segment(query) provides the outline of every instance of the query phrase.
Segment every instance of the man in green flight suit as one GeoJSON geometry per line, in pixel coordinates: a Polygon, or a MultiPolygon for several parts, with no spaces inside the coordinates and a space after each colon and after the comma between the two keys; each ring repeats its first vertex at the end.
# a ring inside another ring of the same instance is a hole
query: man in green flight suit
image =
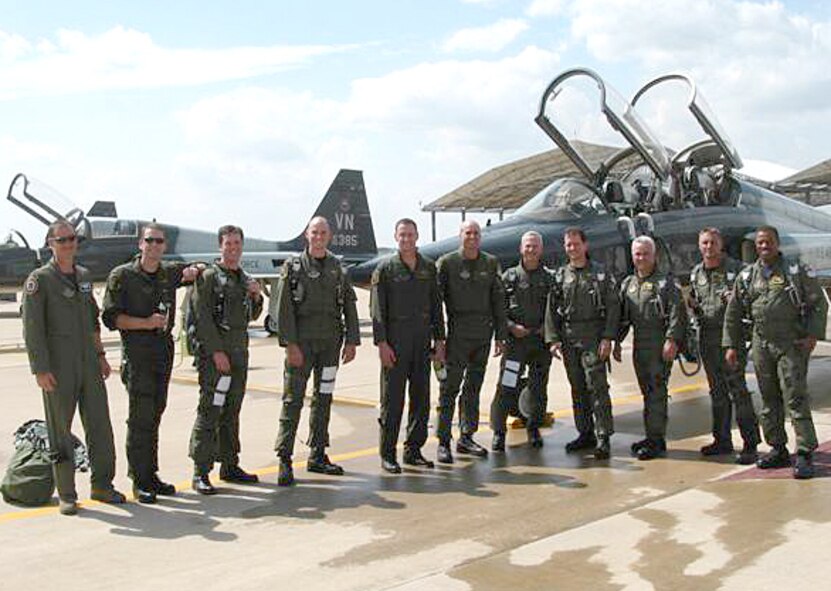
{"type": "Polygon", "coordinates": [[[613,276],[598,263],[590,260],[588,254],[588,242],[583,231],[577,227],[564,230],[564,249],[570,262],[556,270],[546,313],[546,340],[549,344],[551,355],[558,358],[562,356],[571,387],[574,419],[578,437],[566,444],[566,452],[594,448],[595,459],[608,459],[610,455],[610,438],[614,431],[612,408],[607,377],[607,363],[612,350],[612,343],[617,336],[620,317],[620,304],[613,276]]]}
{"type": "Polygon", "coordinates": [[[405,464],[433,468],[433,462],[424,458],[421,449],[427,440],[430,405],[430,359],[432,347],[434,359],[440,363],[444,362],[445,332],[444,322],[438,290],[435,265],[432,260],[421,255],[416,246],[418,235],[416,222],[404,217],[395,224],[395,239],[398,245],[398,252],[383,260],[373,272],[370,303],[374,341],[377,346],[382,368],[381,376],[380,451],[383,470],[395,474],[402,472],[395,455],[404,406],[405,389],[409,381],[409,413],[403,459],[405,464]]]}
{"type": "Polygon", "coordinates": [[[752,357],[763,406],[760,418],[766,442],[772,447],[771,451],[757,460],[758,468],[766,469],[791,466],[784,425],[786,410],[790,416],[796,437],[797,455],[793,470],[796,479],[811,479],[814,474],[812,455],[818,444],[810,408],[810,399],[807,389],[807,371],[809,359],[818,339],[825,338],[827,303],[812,269],[800,263],[786,260],[779,251],[779,234],[774,227],[764,226],[757,229],[755,243],[758,260],[739,275],[725,314],[723,344],[727,348],[725,359],[731,367],[738,368],[740,360],[739,350],[744,347],[743,319],[752,322],[752,357]]]}
{"type": "Polygon", "coordinates": [[[246,387],[248,364],[248,324],[259,316],[263,305],[263,297],[258,283],[244,272],[240,266],[244,241],[243,231],[239,226],[225,225],[218,230],[220,258],[202,273],[192,294],[190,303],[194,317],[196,349],[195,358],[199,375],[200,393],[196,417],[191,435],[189,455],[194,462],[193,488],[198,494],[213,495],[217,492],[209,477],[215,461],[221,462],[220,479],[228,482],[247,483],[258,482],[258,477],[243,470],[239,464],[240,443],[239,432],[239,417],[246,387]]]}
{"type": "Polygon", "coordinates": [[[502,355],[506,334],[505,297],[498,260],[493,256],[480,250],[481,230],[477,221],[469,220],[461,224],[460,233],[461,248],[457,251],[443,255],[437,262],[439,291],[445,306],[448,320],[447,361],[447,378],[441,383],[437,436],[439,440],[438,461],[442,463],[452,463],[451,440],[451,429],[457,398],[459,398],[460,428],[461,434],[456,447],[457,452],[482,457],[487,456],[487,450],[473,440],[473,434],[478,430],[480,392],[484,377],[492,336],[494,340],[494,356],[502,355]]]}
{"type": "Polygon", "coordinates": [[[734,284],[743,268],[743,264],[725,255],[720,231],[715,228],[705,228],[699,232],[698,245],[703,260],[692,269],[690,276],[690,311],[699,328],[699,348],[710,389],[713,441],[700,449],[702,455],[709,456],[732,453],[734,449],[731,434],[732,413],[734,404],[736,420],[744,446],[736,458],[738,464],[753,464],[757,458],[757,446],[760,440],[758,423],[745,379],[746,352],[744,346],[739,347],[739,362],[737,368],[731,368],[725,362],[722,344],[725,309],[732,295],[734,284]]]}
{"type": "Polygon", "coordinates": [[[640,460],[649,460],[666,455],[666,433],[668,414],[668,385],[672,364],[683,341],[686,322],[685,308],[681,299],[680,290],[671,277],[657,269],[655,241],[647,236],[639,236],[632,241],[631,250],[635,273],[625,278],[621,285],[621,323],[613,354],[617,362],[621,360],[621,344],[631,325],[634,329],[633,360],[636,375],[644,400],[644,421],[646,438],[633,444],[632,453],[640,460]]]}
{"type": "Polygon", "coordinates": [[[115,473],[115,456],[113,435],[104,380],[111,372],[100,338],[99,310],[94,298],[88,271],[75,263],[77,239],[73,226],[64,220],[49,225],[46,241],[52,252],[52,260],[32,273],[25,282],[22,303],[23,331],[31,370],[42,393],[60,512],[65,515],[77,514],[77,494],[75,484],[74,448],[71,427],[76,407],[79,409],[91,462],[92,499],[107,503],[119,504],[125,502],[125,496],[114,489],[112,483],[115,473]]]}
{"type": "Polygon", "coordinates": [[[279,344],[286,348],[283,401],[275,450],[278,456],[278,486],[290,486],[294,481],[292,455],[308,379],[314,373],[314,391],[311,406],[309,438],[307,442],[311,449],[307,471],[330,475],[343,475],[342,467],[331,462],[326,452],[329,441],[328,428],[336,375],[341,360],[345,365],[354,359],[360,336],[355,292],[339,261],[327,248],[332,236],[328,220],[318,216],[310,221],[305,232],[307,247],[301,255],[289,257],[284,264],[271,315],[276,321],[279,344]]]}
{"type": "Polygon", "coordinates": [[[126,445],[129,473],[133,481],[133,492],[139,503],[155,504],[157,495],[172,495],[176,493],[174,485],[162,481],[158,475],[158,443],[160,422],[166,406],[174,352],[174,346],[171,332],[175,321],[176,289],[186,282],[192,282],[200,272],[198,267],[162,261],[166,246],[164,229],[156,224],[148,224],[143,228],[139,243],[140,255],[130,262],[115,268],[110,273],[102,308],[102,321],[110,330],[120,330],[122,342],[122,358],[121,377],[129,396],[126,445]]]}
{"type": "Polygon", "coordinates": [[[520,249],[521,260],[519,264],[506,270],[502,275],[507,311],[507,340],[501,363],[500,380],[490,408],[490,421],[493,432],[492,451],[505,452],[506,423],[508,414],[519,410],[520,378],[528,367],[528,391],[530,411],[525,423],[529,445],[534,448],[542,447],[543,443],[539,428],[543,421],[547,404],[547,389],[551,358],[544,340],[545,309],[553,275],[541,262],[543,251],[543,238],[538,232],[530,231],[521,236],[520,249]]]}

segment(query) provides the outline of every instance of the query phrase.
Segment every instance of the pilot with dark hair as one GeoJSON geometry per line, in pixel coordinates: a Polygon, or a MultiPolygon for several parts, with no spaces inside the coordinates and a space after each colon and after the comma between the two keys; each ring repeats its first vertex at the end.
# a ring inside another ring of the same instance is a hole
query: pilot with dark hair
{"type": "Polygon", "coordinates": [[[607,363],[619,328],[620,306],[614,278],[599,264],[588,258],[588,242],[584,232],[578,228],[567,228],[564,233],[564,249],[570,262],[556,270],[546,312],[546,341],[549,345],[551,356],[562,357],[571,386],[574,419],[578,437],[566,444],[566,452],[572,452],[594,448],[595,459],[607,459],[610,455],[610,438],[614,431],[612,408],[607,377],[607,363]]]}
{"type": "Polygon", "coordinates": [[[727,306],[724,323],[723,344],[727,349],[725,359],[731,367],[738,368],[745,339],[743,320],[752,324],[752,356],[763,407],[760,417],[765,439],[772,449],[757,461],[758,468],[767,469],[791,466],[787,445],[788,437],[784,427],[785,415],[789,414],[796,437],[797,455],[792,474],[799,480],[814,477],[812,455],[818,444],[810,408],[810,399],[807,390],[807,371],[809,359],[818,339],[825,338],[827,303],[812,269],[798,262],[786,260],[779,251],[779,238],[777,230],[770,226],[762,226],[756,231],[755,244],[758,260],[741,272],[734,286],[733,296],[727,306]]]}
{"type": "Polygon", "coordinates": [[[111,372],[101,341],[97,306],[88,272],[84,267],[75,264],[77,238],[74,227],[64,220],[49,225],[46,242],[52,252],[52,260],[30,274],[25,283],[22,301],[23,332],[31,369],[42,392],[48,433],[49,446],[61,514],[72,515],[77,514],[77,494],[75,483],[74,444],[71,430],[75,409],[79,409],[91,462],[92,499],[107,503],[119,504],[125,502],[125,496],[114,488],[112,483],[115,473],[115,455],[113,435],[104,380],[111,372]]]}
{"type": "Polygon", "coordinates": [[[621,308],[621,323],[614,349],[614,356],[617,361],[621,360],[621,343],[632,326],[634,330],[633,349],[633,362],[639,386],[644,399],[644,423],[646,438],[631,445],[631,452],[640,460],[650,460],[666,455],[666,434],[668,415],[668,383],[672,365],[685,334],[686,315],[679,288],[671,277],[657,269],[655,243],[651,237],[639,236],[630,244],[635,273],[624,278],[620,288],[621,308]]]}
{"type": "Polygon", "coordinates": [[[480,250],[481,230],[477,221],[469,220],[460,225],[460,250],[443,255],[437,262],[439,291],[445,306],[448,320],[448,337],[446,349],[446,378],[441,382],[437,434],[439,440],[438,461],[442,463],[452,463],[451,430],[457,397],[459,401],[461,435],[456,447],[457,452],[482,457],[487,456],[487,450],[473,440],[473,435],[478,430],[480,391],[484,378],[492,337],[496,356],[502,354],[506,335],[505,300],[498,259],[480,250]]]}
{"type": "Polygon", "coordinates": [[[211,495],[218,493],[208,477],[216,461],[221,462],[220,479],[227,482],[250,483],[259,481],[257,475],[246,472],[239,464],[240,445],[239,418],[246,387],[249,353],[248,324],[259,316],[263,305],[263,297],[258,283],[244,272],[240,265],[243,249],[244,232],[238,226],[224,225],[218,231],[220,258],[206,269],[199,278],[190,303],[194,317],[196,346],[195,359],[199,375],[200,391],[196,417],[191,435],[189,454],[194,463],[193,488],[198,494],[211,495]]]}
{"type": "Polygon", "coordinates": [[[382,368],[381,373],[380,452],[383,470],[395,474],[402,472],[396,456],[396,447],[404,409],[405,389],[409,382],[409,413],[403,459],[405,464],[433,468],[433,462],[424,458],[421,449],[427,440],[430,405],[430,358],[432,345],[435,361],[444,363],[445,327],[436,278],[436,267],[432,260],[421,255],[417,248],[418,233],[416,223],[407,217],[396,222],[394,235],[399,250],[379,263],[372,276],[370,309],[373,327],[373,338],[377,347],[382,368]]]}
{"type": "Polygon", "coordinates": [[[310,221],[305,232],[307,247],[299,256],[293,256],[285,261],[275,299],[276,310],[272,317],[276,319],[279,345],[286,348],[283,399],[275,448],[278,458],[278,486],[289,486],[294,483],[292,456],[308,379],[313,376],[314,389],[311,406],[308,444],[311,451],[306,470],[316,473],[337,476],[344,474],[343,468],[332,462],[326,453],[329,442],[329,422],[331,405],[339,363],[347,364],[354,359],[360,338],[355,291],[340,262],[328,249],[332,234],[328,221],[318,215],[310,221]]]}
{"type": "Polygon", "coordinates": [[[733,291],[733,286],[743,267],[740,262],[728,257],[723,250],[723,243],[720,231],[715,228],[705,228],[698,233],[698,244],[703,260],[692,269],[690,276],[690,311],[699,328],[700,353],[709,384],[712,412],[712,427],[713,441],[700,449],[702,455],[709,456],[733,453],[731,426],[734,405],[736,420],[744,446],[736,458],[738,464],[753,464],[757,458],[757,446],[760,440],[758,423],[745,379],[746,352],[744,346],[739,348],[739,363],[734,369],[725,363],[722,344],[725,310],[733,291]]]}
{"type": "Polygon", "coordinates": [[[174,351],[174,345],[171,332],[175,321],[176,301],[176,289],[186,282],[192,282],[201,271],[198,266],[162,261],[166,246],[164,229],[156,224],[147,224],[139,240],[140,255],[130,262],[114,268],[110,273],[102,308],[102,321],[110,330],[120,330],[122,342],[122,358],[121,377],[129,396],[126,445],[129,475],[133,481],[133,492],[139,502],[148,504],[156,502],[156,495],[175,495],[175,486],[162,481],[158,475],[158,442],[160,422],[166,405],[174,351]]]}
{"type": "Polygon", "coordinates": [[[546,304],[552,281],[552,273],[540,262],[544,251],[542,235],[535,231],[529,231],[522,235],[520,246],[521,259],[519,264],[506,270],[502,275],[505,292],[508,335],[500,369],[500,379],[491,406],[490,419],[493,432],[492,449],[497,452],[505,452],[506,422],[509,413],[519,414],[519,398],[522,388],[521,377],[528,368],[527,384],[530,407],[525,423],[529,445],[533,448],[543,447],[543,440],[538,429],[543,423],[547,401],[547,389],[551,358],[545,345],[544,332],[546,304]]]}

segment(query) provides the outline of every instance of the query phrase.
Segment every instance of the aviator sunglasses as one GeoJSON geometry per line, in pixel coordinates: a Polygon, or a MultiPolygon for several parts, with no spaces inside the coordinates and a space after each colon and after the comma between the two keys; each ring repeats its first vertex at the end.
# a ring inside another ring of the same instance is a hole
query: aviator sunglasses
{"type": "Polygon", "coordinates": [[[165,243],[165,238],[161,237],[156,237],[148,236],[143,238],[144,242],[145,242],[149,244],[160,244],[160,245],[165,243]]]}
{"type": "Polygon", "coordinates": [[[67,236],[55,236],[50,239],[56,243],[61,244],[75,242],[77,237],[74,235],[67,236]]]}

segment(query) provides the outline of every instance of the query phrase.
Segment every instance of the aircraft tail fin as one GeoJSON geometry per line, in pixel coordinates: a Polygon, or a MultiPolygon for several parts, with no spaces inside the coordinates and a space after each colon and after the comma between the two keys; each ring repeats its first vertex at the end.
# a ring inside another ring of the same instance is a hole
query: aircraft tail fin
{"type": "Polygon", "coordinates": [[[87,213],[87,217],[102,217],[117,218],[117,209],[114,201],[96,201],[87,213]]]}
{"type": "MultiPolygon", "coordinates": [[[[333,253],[342,257],[347,263],[356,263],[371,259],[377,255],[377,247],[362,172],[357,170],[341,169],[338,173],[312,217],[322,216],[327,219],[332,231],[332,239],[329,248],[333,253]]],[[[305,239],[302,233],[287,244],[290,249],[302,250],[305,246],[305,239]]]]}

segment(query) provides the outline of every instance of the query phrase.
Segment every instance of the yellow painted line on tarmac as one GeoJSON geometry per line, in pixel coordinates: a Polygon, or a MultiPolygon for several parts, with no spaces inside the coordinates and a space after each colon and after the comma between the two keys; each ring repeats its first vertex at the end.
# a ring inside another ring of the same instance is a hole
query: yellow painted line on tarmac
{"type": "MultiPolygon", "coordinates": [[[[6,513],[0,513],[0,524],[48,515],[58,514],[58,506],[52,506],[32,508],[6,513]]],[[[330,455],[330,459],[334,462],[342,462],[372,456],[378,453],[377,445],[372,447],[339,454],[330,455]]],[[[697,383],[681,386],[670,390],[669,395],[690,394],[707,387],[707,382],[702,381],[697,383]]],[[[276,459],[272,465],[251,471],[259,476],[265,476],[275,474],[278,469],[276,459]]],[[[633,403],[642,400],[642,395],[634,394],[614,398],[612,403],[633,403]]],[[[563,418],[572,415],[572,408],[556,410],[552,414],[558,418],[563,418]]],[[[104,504],[97,501],[87,500],[78,503],[80,508],[87,508],[104,504]]],[[[181,482],[176,485],[177,491],[191,490],[191,480],[181,482]]],[[[302,469],[306,467],[308,461],[301,461],[293,464],[294,469],[302,469]]],[[[488,430],[486,416],[482,416],[482,430],[488,430]]],[[[177,377],[187,383],[196,383],[195,379],[184,377],[177,377]]],[[[128,503],[136,503],[134,498],[128,496],[128,503]]],[[[404,446],[400,443],[397,447],[400,449],[404,446]]],[[[265,390],[271,392],[274,388],[265,390]]],[[[164,506],[163,500],[160,505],[164,506]]],[[[375,406],[374,402],[371,406],[375,406]]]]}

